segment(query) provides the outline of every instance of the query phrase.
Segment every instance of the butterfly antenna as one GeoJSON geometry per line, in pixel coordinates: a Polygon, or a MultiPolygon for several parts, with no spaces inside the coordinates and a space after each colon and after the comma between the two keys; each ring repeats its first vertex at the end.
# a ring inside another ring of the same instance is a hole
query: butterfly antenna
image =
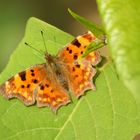
{"type": "Polygon", "coordinates": [[[41,55],[44,54],[42,51],[37,49],[30,45],[26,42],[25,41],[25,45],[26,45],[31,48],[40,53],[41,55]]]}
{"type": "Polygon", "coordinates": [[[45,52],[48,56],[48,53],[45,41],[44,34],[42,30],[41,32],[42,38],[44,43],[45,51],[45,52]]]}

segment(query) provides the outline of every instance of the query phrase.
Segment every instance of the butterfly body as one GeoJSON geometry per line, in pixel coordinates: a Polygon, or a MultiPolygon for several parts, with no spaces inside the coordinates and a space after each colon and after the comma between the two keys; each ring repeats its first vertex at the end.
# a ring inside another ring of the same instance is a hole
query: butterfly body
{"type": "Polygon", "coordinates": [[[91,42],[95,40],[95,36],[90,32],[88,32],[82,35],[81,35],[76,38],[70,43],[63,48],[56,56],[49,55],[46,51],[45,57],[46,63],[40,64],[38,64],[24,71],[17,74],[8,80],[0,86],[0,93],[5,97],[8,99],[15,97],[19,98],[26,106],[31,105],[35,103],[36,102],[39,107],[47,106],[51,107],[53,111],[56,111],[60,106],[65,105],[71,101],[69,93],[70,90],[78,99],[81,95],[83,95],[86,90],[91,89],[95,89],[95,86],[93,85],[92,78],[96,73],[96,69],[91,66],[99,63],[101,59],[99,53],[96,51],[92,52],[85,58],[81,57],[86,48],[91,42]]]}
{"type": "Polygon", "coordinates": [[[47,72],[49,75],[50,76],[46,78],[50,79],[49,78],[51,79],[49,80],[60,83],[62,87],[66,90],[69,90],[69,80],[67,74],[68,72],[66,67],[68,66],[63,62],[63,59],[62,59],[57,56],[53,56],[49,54],[47,57],[47,53],[45,57],[46,61],[46,68],[47,72]]]}

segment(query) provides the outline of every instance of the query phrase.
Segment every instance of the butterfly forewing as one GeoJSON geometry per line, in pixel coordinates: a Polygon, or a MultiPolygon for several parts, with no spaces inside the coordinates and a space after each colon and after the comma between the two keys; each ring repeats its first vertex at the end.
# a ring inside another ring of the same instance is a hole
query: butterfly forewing
{"type": "Polygon", "coordinates": [[[81,57],[86,50],[89,44],[97,38],[95,37],[90,31],[86,33],[75,38],[72,42],[67,45],[59,52],[58,56],[61,58],[63,58],[64,62],[69,63],[74,63],[72,62],[79,60],[77,59],[85,60],[89,61],[91,64],[95,65],[99,63],[101,59],[100,56],[99,52],[98,51],[94,51],[90,53],[84,58],[81,57]]]}
{"type": "Polygon", "coordinates": [[[31,68],[17,74],[8,80],[3,84],[0,87],[0,93],[8,99],[15,97],[19,98],[22,101],[27,105],[30,105],[34,103],[35,101],[35,89],[42,81],[46,75],[46,65],[44,64],[40,65],[38,65],[31,67],[31,68]]]}

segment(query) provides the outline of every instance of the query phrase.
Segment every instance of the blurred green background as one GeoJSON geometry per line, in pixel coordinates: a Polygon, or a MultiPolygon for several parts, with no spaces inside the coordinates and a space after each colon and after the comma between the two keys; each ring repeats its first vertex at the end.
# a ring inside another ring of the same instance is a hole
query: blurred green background
{"type": "Polygon", "coordinates": [[[0,72],[4,69],[12,52],[21,40],[23,38],[25,29],[26,23],[29,18],[33,16],[38,18],[59,28],[75,36],[82,33],[82,32],[86,31],[86,29],[74,20],[69,14],[67,9],[69,8],[74,11],[80,15],[85,17],[95,23],[99,24],[100,22],[99,15],[97,9],[96,1],[94,0],[68,0],[70,1],[64,0],[55,1],[53,0],[39,0],[41,1],[33,0],[25,0],[23,1],[19,0],[7,1],[9,0],[2,1],[0,0],[0,72]]]}

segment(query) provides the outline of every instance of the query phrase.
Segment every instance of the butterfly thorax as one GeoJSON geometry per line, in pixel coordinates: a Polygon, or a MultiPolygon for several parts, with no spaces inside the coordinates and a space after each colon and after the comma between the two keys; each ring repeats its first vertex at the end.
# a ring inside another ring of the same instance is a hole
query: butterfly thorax
{"type": "Polygon", "coordinates": [[[69,90],[68,81],[69,81],[68,78],[66,68],[66,66],[60,58],[56,56],[53,56],[49,54],[50,55],[46,55],[45,57],[46,61],[46,69],[49,74],[49,77],[53,77],[50,79],[52,81],[53,79],[53,82],[56,82],[57,85],[59,83],[65,90],[69,90]],[[55,81],[54,80],[55,78],[55,81]]]}

